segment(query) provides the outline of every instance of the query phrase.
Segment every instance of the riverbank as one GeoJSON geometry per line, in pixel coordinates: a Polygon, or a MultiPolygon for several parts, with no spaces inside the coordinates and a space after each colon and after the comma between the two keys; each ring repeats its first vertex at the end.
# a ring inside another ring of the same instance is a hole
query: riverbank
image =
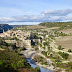
{"type": "Polygon", "coordinates": [[[63,70],[60,72],[65,72],[64,69],[56,67],[55,68],[52,64],[51,66],[52,62],[49,58],[47,58],[42,54],[38,51],[36,51],[32,48],[28,48],[24,51],[21,51],[22,54],[25,55],[26,58],[30,58],[30,59],[34,60],[34,56],[38,54],[38,55],[42,56],[42,57],[47,59],[47,61],[51,64],[49,65],[43,65],[45,64],[41,65],[43,64],[36,62],[34,63],[36,64],[30,63],[32,66],[33,68],[34,66],[37,67],[38,66],[44,69],[46,69],[46,71],[49,72],[47,70],[49,70],[53,72],[56,72],[58,70],[63,70]]]}
{"type": "MultiPolygon", "coordinates": [[[[27,50],[23,51],[20,52],[26,56],[26,58],[34,59],[33,58],[34,55],[39,53],[40,52],[36,51],[32,48],[28,48],[27,50]]],[[[56,70],[52,68],[55,68],[53,66],[41,65],[40,63],[36,62],[36,65],[40,67],[42,67],[46,69],[53,71],[52,72],[56,70]]]]}
{"type": "Polygon", "coordinates": [[[37,65],[50,70],[55,71],[57,70],[53,69],[53,66],[49,66],[49,67],[45,65],[41,65],[41,64],[36,62],[37,65]]]}
{"type": "Polygon", "coordinates": [[[27,58],[27,62],[31,65],[31,67],[35,69],[37,67],[41,68],[40,69],[40,72],[56,72],[51,70],[50,70],[46,68],[39,65],[37,65],[37,63],[32,60],[30,59],[32,58],[27,58]],[[32,63],[32,61],[33,61],[33,62],[32,63]]]}

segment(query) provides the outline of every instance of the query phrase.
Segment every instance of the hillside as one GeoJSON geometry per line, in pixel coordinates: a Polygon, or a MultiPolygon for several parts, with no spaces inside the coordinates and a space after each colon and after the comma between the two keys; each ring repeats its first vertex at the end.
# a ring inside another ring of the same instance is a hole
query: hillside
{"type": "MultiPolygon", "coordinates": [[[[43,23],[38,24],[40,25],[26,26],[22,26],[13,28],[14,31],[16,31],[20,30],[24,32],[30,32],[30,36],[31,35],[35,37],[36,37],[32,42],[32,38],[31,41],[31,43],[32,49],[36,49],[34,50],[38,53],[35,53],[32,57],[33,61],[34,59],[37,65],[38,65],[54,71],[54,70],[58,72],[63,72],[61,71],[66,72],[72,72],[72,43],[71,45],[72,41],[72,22],[47,22],[43,23]]],[[[22,54],[23,52],[26,56],[26,57],[31,54],[33,50],[32,51],[29,49],[30,50],[22,51],[22,54]]]]}
{"type": "Polygon", "coordinates": [[[2,33],[4,29],[4,31],[7,31],[8,29],[12,29],[13,27],[7,24],[0,24],[0,33],[2,33]]]}
{"type": "Polygon", "coordinates": [[[54,27],[59,27],[59,30],[72,28],[72,22],[46,22],[38,24],[41,26],[45,26],[49,28],[54,27]]]}
{"type": "Polygon", "coordinates": [[[11,25],[9,26],[16,27],[25,26],[29,26],[27,25],[11,25]]]}
{"type": "Polygon", "coordinates": [[[29,63],[27,63],[26,57],[18,52],[18,49],[21,49],[14,44],[8,43],[7,44],[4,40],[6,39],[0,38],[0,71],[3,72],[40,72],[38,71],[37,71],[31,67],[29,63]]]}

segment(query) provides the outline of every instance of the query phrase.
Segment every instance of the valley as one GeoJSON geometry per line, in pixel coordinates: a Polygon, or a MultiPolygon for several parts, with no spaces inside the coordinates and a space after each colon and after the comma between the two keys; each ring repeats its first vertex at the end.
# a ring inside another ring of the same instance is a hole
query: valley
{"type": "MultiPolygon", "coordinates": [[[[9,50],[12,51],[15,49],[17,53],[21,54],[27,58],[32,58],[30,59],[35,61],[37,66],[43,67],[48,69],[52,71],[61,72],[71,72],[72,70],[72,45],[71,47],[72,39],[72,27],[71,29],[72,23],[70,22],[56,22],[54,23],[42,23],[38,25],[26,26],[21,26],[15,27],[12,29],[7,31],[0,34],[0,37],[4,39],[2,40],[9,44],[15,44],[16,46],[15,48],[11,47],[8,47],[9,50]]],[[[0,50],[4,50],[3,51],[6,49],[1,48],[0,50]]]]}

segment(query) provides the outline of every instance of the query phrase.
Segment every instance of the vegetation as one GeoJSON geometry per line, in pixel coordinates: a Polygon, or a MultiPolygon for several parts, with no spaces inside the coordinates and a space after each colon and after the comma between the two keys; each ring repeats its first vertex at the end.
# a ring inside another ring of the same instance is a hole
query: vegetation
{"type": "Polygon", "coordinates": [[[58,63],[57,61],[56,66],[61,68],[66,69],[66,72],[72,72],[72,62],[65,63],[59,62],[58,63]]]}
{"type": "Polygon", "coordinates": [[[63,57],[61,58],[68,59],[69,54],[67,53],[66,53],[59,51],[58,54],[59,54],[63,57]]]}
{"type": "Polygon", "coordinates": [[[35,67],[36,72],[40,72],[40,68],[39,67],[35,67]]]}
{"type": "Polygon", "coordinates": [[[40,37],[38,37],[38,33],[31,33],[30,39],[40,39],[40,37]]]}
{"type": "Polygon", "coordinates": [[[60,44],[58,47],[59,50],[63,50],[63,49],[60,44]]]}
{"type": "Polygon", "coordinates": [[[43,51],[41,53],[47,57],[47,52],[43,51]]]}
{"type": "Polygon", "coordinates": [[[45,46],[49,46],[49,42],[44,42],[43,45],[45,46]]]}
{"type": "Polygon", "coordinates": [[[41,57],[43,56],[36,55],[34,58],[35,61],[42,64],[47,65],[48,65],[48,64],[45,58],[41,57]]]}
{"type": "Polygon", "coordinates": [[[71,48],[70,50],[69,48],[68,52],[72,52],[71,48]]]}
{"type": "MultiPolygon", "coordinates": [[[[43,54],[46,58],[43,57],[44,56],[36,55],[34,56],[34,60],[39,63],[41,64],[50,66],[51,63],[52,62],[54,66],[54,68],[57,67],[65,69],[67,72],[71,72],[72,70],[72,62],[65,63],[61,62],[64,61],[68,60],[69,54],[62,51],[64,49],[62,48],[60,44],[58,47],[58,50],[56,50],[60,52],[55,52],[57,51],[53,50],[55,48],[55,45],[53,49],[53,45],[51,45],[55,42],[51,42],[55,40],[55,37],[65,36],[69,35],[62,32],[59,32],[59,30],[68,29],[72,28],[72,22],[46,22],[38,24],[41,26],[41,27],[41,28],[37,27],[33,28],[30,26],[22,26],[14,28],[13,30],[19,30],[19,29],[23,31],[27,31],[31,32],[30,38],[29,36],[26,40],[29,39],[31,40],[32,49],[33,47],[35,51],[41,52],[41,54],[43,54]],[[49,62],[48,64],[46,57],[47,58],[50,58],[51,60],[50,64],[49,62]],[[42,40],[40,41],[42,42],[38,43],[38,39],[42,40]],[[41,51],[39,51],[38,47],[42,48],[41,49],[41,51]],[[52,29],[52,27],[54,27],[57,29],[52,29]],[[44,26],[46,27],[42,28],[43,26],[44,26]],[[50,31],[48,29],[49,27],[50,31]],[[60,49],[61,51],[59,51],[60,49]]],[[[3,38],[4,39],[0,40],[0,48],[5,49],[4,51],[0,51],[0,56],[1,54],[0,59],[0,72],[2,69],[11,72],[11,71],[13,72],[18,70],[16,69],[21,69],[21,70],[24,69],[22,68],[27,69],[31,72],[40,72],[40,68],[38,67],[35,68],[35,70],[31,68],[31,67],[27,62],[25,56],[24,58],[22,54],[20,54],[20,51],[25,50],[26,50],[26,49],[22,47],[23,48],[19,48],[15,46],[17,45],[9,43],[5,43],[4,40],[19,40],[19,39],[15,37],[13,38],[5,38],[7,39],[3,38]]],[[[70,54],[72,51],[70,48],[68,51],[70,54]]],[[[22,71],[20,71],[18,71],[20,72],[22,71]]]]}
{"type": "MultiPolygon", "coordinates": [[[[35,69],[31,68],[30,64],[28,63],[27,62],[26,57],[23,56],[18,53],[17,54],[16,48],[14,44],[10,44],[9,42],[9,44],[5,43],[2,39],[0,39],[0,43],[1,47],[5,50],[0,50],[0,71],[3,72],[24,72],[24,69],[27,69],[27,72],[29,69],[29,72],[37,72],[35,69]],[[11,46],[13,49],[12,51],[10,48],[11,46]],[[15,49],[14,50],[14,48],[15,48],[15,49]]],[[[26,71],[25,70],[25,72],[26,72],[26,71]]]]}
{"type": "Polygon", "coordinates": [[[68,35],[62,32],[55,31],[55,33],[54,31],[55,37],[63,36],[67,36],[68,35]]]}
{"type": "Polygon", "coordinates": [[[47,28],[55,27],[59,27],[58,30],[66,29],[71,28],[72,28],[72,22],[43,22],[45,23],[41,23],[38,25],[49,27],[47,28]]]}

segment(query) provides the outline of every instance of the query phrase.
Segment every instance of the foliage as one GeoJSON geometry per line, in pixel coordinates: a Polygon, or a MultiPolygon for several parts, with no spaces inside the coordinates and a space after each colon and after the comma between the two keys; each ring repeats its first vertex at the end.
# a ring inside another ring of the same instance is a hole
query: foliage
{"type": "Polygon", "coordinates": [[[70,49],[68,49],[68,52],[72,52],[72,50],[70,49]]]}
{"type": "Polygon", "coordinates": [[[49,27],[47,28],[55,27],[59,27],[58,30],[67,29],[72,28],[72,22],[43,22],[45,23],[41,23],[38,25],[49,27]]]}
{"type": "Polygon", "coordinates": [[[40,68],[39,67],[35,67],[36,72],[40,72],[40,68]]]}
{"type": "Polygon", "coordinates": [[[5,43],[1,38],[0,43],[0,45],[6,50],[1,51],[0,49],[0,71],[2,72],[24,72],[24,68],[25,69],[29,70],[29,72],[36,72],[35,69],[31,68],[30,64],[28,63],[27,62],[26,57],[22,56],[14,50],[16,50],[17,49],[12,50],[12,51],[8,49],[10,46],[14,48],[15,44],[7,43],[5,43]],[[23,69],[22,70],[22,68],[23,68],[23,69]],[[20,70],[21,71],[19,71],[19,70],[20,70]]]}
{"type": "Polygon", "coordinates": [[[64,59],[68,59],[69,54],[67,53],[65,53],[60,51],[58,52],[64,59]]]}
{"type": "Polygon", "coordinates": [[[47,52],[43,51],[41,53],[46,56],[47,56],[47,52]]]}
{"type": "Polygon", "coordinates": [[[35,51],[40,50],[37,48],[35,48],[35,51]]]}
{"type": "Polygon", "coordinates": [[[62,32],[55,31],[54,33],[56,37],[61,36],[66,36],[68,35],[62,32]]]}
{"type": "Polygon", "coordinates": [[[6,50],[4,51],[0,51],[0,59],[4,62],[7,67],[10,66],[14,68],[20,67],[18,68],[22,67],[26,67],[28,65],[26,59],[21,58],[18,54],[13,51],[6,50]]]}
{"type": "Polygon", "coordinates": [[[30,39],[40,39],[40,36],[39,38],[37,33],[32,33],[30,37],[30,39]]]}
{"type": "Polygon", "coordinates": [[[56,59],[55,62],[61,62],[60,59],[56,59]]]}
{"type": "Polygon", "coordinates": [[[36,55],[35,55],[34,58],[35,61],[39,63],[40,61],[43,65],[46,61],[42,56],[36,55]]]}
{"type": "Polygon", "coordinates": [[[58,47],[59,50],[63,50],[63,49],[60,44],[58,47]]]}
{"type": "Polygon", "coordinates": [[[72,72],[72,62],[65,63],[59,62],[57,62],[56,65],[58,67],[66,69],[66,72],[72,72]]]}
{"type": "Polygon", "coordinates": [[[44,47],[45,46],[49,46],[49,42],[43,42],[44,47]]]}

